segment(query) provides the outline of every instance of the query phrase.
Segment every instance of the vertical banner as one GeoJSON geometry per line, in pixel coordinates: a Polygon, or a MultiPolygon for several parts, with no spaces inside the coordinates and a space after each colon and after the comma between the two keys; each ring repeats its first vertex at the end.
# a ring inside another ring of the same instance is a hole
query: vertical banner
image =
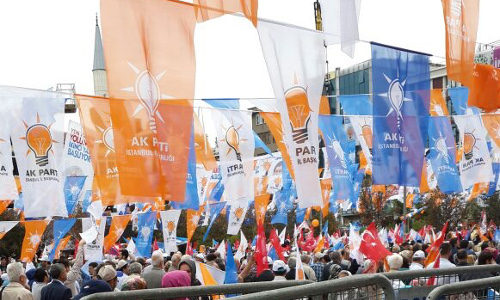
{"type": "Polygon", "coordinates": [[[497,148],[500,148],[500,115],[492,114],[483,114],[482,117],[483,124],[489,135],[495,144],[497,148]]]}
{"type": "Polygon", "coordinates": [[[251,116],[251,112],[247,111],[234,111],[211,109],[213,120],[218,120],[219,122],[216,128],[219,148],[220,167],[220,171],[225,189],[224,197],[230,206],[240,202],[247,203],[253,199],[254,195],[253,166],[253,160],[255,148],[252,126],[251,116]]]}
{"type": "Polygon", "coordinates": [[[176,242],[177,238],[177,226],[181,212],[181,210],[169,210],[167,211],[161,211],[160,213],[162,222],[163,236],[164,241],[165,253],[176,252],[177,250],[177,246],[176,242]]]}
{"type": "Polygon", "coordinates": [[[258,29],[261,44],[279,109],[284,130],[284,139],[288,147],[295,175],[299,207],[321,206],[321,192],[318,173],[318,156],[319,152],[318,129],[318,113],[324,80],[326,59],[323,35],[318,32],[300,30],[273,23],[259,22],[258,29]]]}
{"type": "Polygon", "coordinates": [[[336,197],[332,200],[350,200],[351,196],[354,192],[353,187],[353,182],[348,167],[348,158],[342,147],[345,142],[345,133],[343,137],[339,132],[339,131],[343,130],[342,123],[342,118],[337,116],[321,115],[319,118],[319,124],[325,143],[333,183],[333,187],[336,197]]]}
{"type": "Polygon", "coordinates": [[[291,159],[287,145],[284,139],[284,133],[280,116],[280,114],[276,113],[264,112],[259,113],[265,121],[272,135],[275,140],[277,147],[281,154],[282,158],[286,165],[290,173],[293,179],[294,175],[291,159]]]}
{"type": "Polygon", "coordinates": [[[191,239],[194,233],[195,232],[199,222],[203,208],[201,208],[201,209],[197,211],[190,209],[186,210],[186,219],[187,233],[187,237],[188,241],[191,241],[191,239]]]}
{"type": "Polygon", "coordinates": [[[76,221],[76,219],[63,219],[61,220],[55,220],[53,224],[54,245],[49,255],[49,260],[52,261],[55,257],[58,252],[57,250],[58,250],[60,243],[65,236],[70,230],[72,228],[76,221]]]}
{"type": "Polygon", "coordinates": [[[169,1],[155,0],[136,1],[132,0],[102,0],[100,6],[101,12],[104,54],[108,79],[109,94],[112,98],[131,99],[138,99],[142,105],[141,110],[147,112],[147,119],[150,124],[149,129],[154,132],[157,126],[154,120],[157,112],[160,99],[192,99],[194,95],[195,70],[194,31],[196,20],[195,11],[192,6],[169,1]]]}
{"type": "Polygon", "coordinates": [[[270,197],[269,193],[264,195],[260,195],[256,197],[254,202],[255,210],[255,215],[257,224],[263,224],[265,220],[265,216],[268,209],[269,201],[270,197]]]}
{"type": "Polygon", "coordinates": [[[476,42],[479,14],[479,1],[475,0],[441,0],[443,8],[443,12],[446,34],[446,58],[447,74],[449,79],[460,82],[465,85],[470,86],[471,79],[473,73],[476,42]]]}
{"type": "Polygon", "coordinates": [[[237,1],[233,0],[195,0],[197,17],[199,21],[206,21],[215,18],[219,17],[225,14],[229,14],[241,12],[254,26],[257,26],[258,16],[258,0],[241,0],[237,1]]]}
{"type": "Polygon", "coordinates": [[[0,119],[4,121],[1,127],[0,125],[0,200],[14,200],[18,198],[18,193],[16,184],[13,173],[13,166],[12,153],[10,139],[10,127],[14,120],[11,119],[11,115],[8,109],[2,109],[0,112],[0,119]]]}
{"type": "Polygon", "coordinates": [[[236,203],[230,206],[228,224],[227,234],[230,235],[237,235],[240,230],[241,227],[246,215],[248,207],[248,203],[236,203]]]}
{"type": "Polygon", "coordinates": [[[78,200],[81,197],[83,188],[87,178],[86,176],[67,176],[65,180],[64,187],[64,192],[66,203],[66,207],[69,215],[72,214],[78,200]]]}
{"type": "Polygon", "coordinates": [[[76,122],[70,121],[68,126],[68,130],[66,136],[64,154],[64,165],[65,169],[64,176],[86,176],[85,183],[81,190],[88,190],[92,189],[92,184],[94,175],[91,160],[91,155],[89,151],[83,131],[82,125],[76,122]]]}
{"type": "Polygon", "coordinates": [[[102,261],[103,257],[104,238],[106,223],[105,221],[101,221],[99,225],[96,225],[91,218],[82,218],[82,232],[86,232],[88,230],[92,227],[96,227],[97,232],[97,236],[94,241],[86,241],[84,249],[84,256],[86,261],[93,261],[98,262],[102,261]]]}
{"type": "Polygon", "coordinates": [[[267,177],[268,177],[267,192],[267,193],[272,194],[276,193],[277,192],[282,189],[283,185],[282,177],[283,171],[283,161],[279,154],[274,154],[274,158],[271,163],[271,165],[269,169],[267,177]]]}
{"type": "Polygon", "coordinates": [[[433,116],[448,116],[449,114],[445,99],[444,98],[441,89],[434,89],[430,91],[430,115],[433,116]]]}
{"type": "Polygon", "coordinates": [[[115,146],[114,142],[113,127],[110,116],[109,99],[93,97],[76,96],[82,124],[94,171],[94,184],[99,192],[102,203],[107,206],[126,202],[125,197],[119,197],[118,169],[116,165],[115,146]]]}
{"type": "Polygon", "coordinates": [[[427,137],[429,106],[430,75],[429,70],[429,56],[372,43],[373,112],[373,184],[397,184],[418,187],[420,184],[422,168],[424,157],[424,142],[427,137]]]}
{"type": "Polygon", "coordinates": [[[429,124],[429,132],[430,152],[428,158],[430,161],[440,189],[445,194],[462,192],[460,177],[457,167],[455,163],[456,157],[455,139],[453,133],[449,117],[431,117],[429,124]]]}
{"type": "Polygon", "coordinates": [[[486,140],[486,131],[481,121],[481,117],[478,115],[465,115],[453,117],[459,130],[461,144],[463,148],[463,154],[459,163],[459,168],[461,176],[461,182],[464,190],[469,188],[477,183],[484,183],[489,182],[494,179],[491,160],[486,140]]]}
{"type": "Polygon", "coordinates": [[[130,215],[119,215],[113,216],[109,230],[108,235],[105,236],[104,241],[104,253],[108,253],[108,252],[121,237],[133,215],[129,214],[130,215]]]}
{"type": "Polygon", "coordinates": [[[62,95],[48,93],[40,97],[27,95],[23,98],[12,99],[13,106],[12,117],[11,138],[16,157],[16,161],[20,176],[25,206],[24,211],[25,217],[30,218],[53,216],[68,217],[63,191],[63,155],[64,135],[63,120],[65,100],[62,95]],[[56,119],[56,115],[61,117],[56,119]]]}
{"type": "Polygon", "coordinates": [[[138,235],[136,240],[136,244],[137,250],[141,256],[146,257],[150,257],[151,255],[152,244],[153,232],[155,227],[156,221],[156,216],[157,212],[154,211],[150,212],[142,213],[138,214],[138,221],[137,225],[138,229],[138,235]]]}
{"type": "Polygon", "coordinates": [[[22,262],[31,262],[38,248],[47,225],[48,225],[48,221],[44,220],[39,220],[37,221],[25,221],[24,226],[25,224],[25,234],[22,245],[21,254],[20,258],[22,262]]]}

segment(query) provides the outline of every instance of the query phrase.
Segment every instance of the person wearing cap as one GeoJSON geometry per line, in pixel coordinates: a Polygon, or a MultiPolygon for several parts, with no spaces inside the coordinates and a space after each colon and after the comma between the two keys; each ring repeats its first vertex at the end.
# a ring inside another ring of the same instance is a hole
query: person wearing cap
{"type": "Polygon", "coordinates": [[[64,265],[60,263],[55,263],[50,267],[49,271],[50,277],[51,275],[52,281],[48,285],[42,288],[41,293],[41,300],[68,300],[72,298],[72,294],[70,289],[63,284],[67,279],[67,274],[66,269],[64,265]]]}
{"type": "Polygon", "coordinates": [[[117,265],[118,280],[117,289],[120,290],[123,283],[128,277],[129,275],[129,266],[128,262],[124,260],[120,260],[117,265]]]}
{"type": "Polygon", "coordinates": [[[107,283],[101,280],[96,280],[92,279],[83,286],[80,291],[73,299],[74,300],[78,300],[86,296],[88,296],[97,293],[107,292],[111,292],[112,290],[111,286],[107,283]]]}
{"type": "Polygon", "coordinates": [[[159,250],[155,250],[152,254],[151,261],[152,261],[151,265],[152,267],[144,270],[142,277],[146,281],[148,289],[157,288],[161,288],[161,284],[164,273],[165,274],[163,257],[163,253],[159,250]]]}
{"type": "Polygon", "coordinates": [[[413,261],[410,266],[409,269],[412,270],[419,270],[424,269],[425,254],[422,250],[418,250],[413,254],[412,261],[413,261]]]}
{"type": "Polygon", "coordinates": [[[288,266],[281,260],[275,260],[272,266],[272,270],[275,276],[273,281],[284,281],[288,280],[285,278],[285,276],[288,271],[288,266]]]}
{"type": "Polygon", "coordinates": [[[50,266],[50,261],[48,257],[49,256],[43,255],[45,256],[41,256],[43,257],[39,259],[40,265],[40,267],[44,268],[45,270],[49,270],[50,266]]]}
{"type": "Polygon", "coordinates": [[[195,260],[199,262],[204,263],[205,261],[205,257],[203,253],[199,253],[195,256],[195,260]]]}
{"type": "Polygon", "coordinates": [[[107,283],[108,283],[112,290],[116,289],[117,283],[117,272],[112,265],[105,265],[99,269],[98,274],[98,278],[107,283]]]}

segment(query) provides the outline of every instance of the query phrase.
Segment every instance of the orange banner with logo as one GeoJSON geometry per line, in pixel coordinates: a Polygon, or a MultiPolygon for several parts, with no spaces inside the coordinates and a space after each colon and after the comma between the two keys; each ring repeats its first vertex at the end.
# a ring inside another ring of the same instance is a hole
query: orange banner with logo
{"type": "Polygon", "coordinates": [[[448,116],[449,112],[444,98],[441,89],[432,89],[430,95],[430,115],[433,116],[448,116]]]}
{"type": "Polygon", "coordinates": [[[249,19],[256,28],[258,20],[258,0],[195,0],[197,16],[199,21],[206,21],[215,18],[219,17],[225,14],[230,14],[240,12],[248,19],[249,19]]]}
{"type": "Polygon", "coordinates": [[[276,142],[276,144],[289,171],[293,179],[295,179],[294,172],[291,162],[291,159],[287,149],[285,141],[283,139],[284,135],[281,118],[279,113],[260,112],[260,114],[266,123],[270,130],[276,142]]]}
{"type": "Polygon", "coordinates": [[[492,115],[483,115],[482,118],[483,124],[492,140],[494,141],[497,147],[500,147],[500,115],[490,114],[492,115]]]}
{"type": "Polygon", "coordinates": [[[208,141],[202,124],[196,115],[193,119],[194,123],[195,145],[195,150],[197,162],[203,164],[206,171],[214,170],[217,166],[217,164],[214,156],[213,151],[208,141]]]}
{"type": "Polygon", "coordinates": [[[264,220],[265,220],[265,216],[269,202],[270,196],[270,194],[263,194],[265,195],[260,195],[255,197],[255,201],[254,201],[256,220],[257,224],[263,224],[264,220]]]}
{"type": "Polygon", "coordinates": [[[174,1],[154,0],[102,0],[100,7],[102,23],[103,44],[110,98],[137,99],[142,102],[148,114],[150,121],[154,118],[159,99],[192,99],[194,95],[195,69],[194,30],[196,23],[195,11],[192,6],[174,1]]]}
{"type": "Polygon", "coordinates": [[[203,206],[200,206],[200,208],[198,211],[192,210],[190,209],[186,210],[186,217],[187,223],[186,221],[187,229],[187,237],[188,241],[190,241],[197,227],[203,210],[203,206]]]}
{"type": "Polygon", "coordinates": [[[473,70],[474,66],[475,48],[477,33],[479,14],[479,0],[441,0],[442,3],[446,35],[446,58],[447,74],[449,79],[460,82],[465,85],[470,87],[473,70]]]}
{"type": "Polygon", "coordinates": [[[69,235],[60,240],[60,241],[57,248],[56,249],[54,258],[57,259],[61,258],[60,257],[60,251],[64,250],[69,242],[71,238],[71,236],[69,235]]]}
{"type": "Polygon", "coordinates": [[[322,196],[323,205],[321,209],[322,213],[322,216],[325,217],[328,215],[329,211],[329,206],[330,194],[332,187],[332,180],[330,179],[324,179],[320,181],[322,196]]]}
{"type": "Polygon", "coordinates": [[[496,110],[500,107],[500,69],[496,68],[490,65],[475,64],[472,80],[472,84],[469,88],[469,92],[468,105],[478,107],[488,112],[496,110]]]}
{"type": "Polygon", "coordinates": [[[82,124],[94,171],[94,182],[99,190],[99,195],[103,205],[107,206],[122,203],[126,203],[126,199],[122,197],[117,197],[121,194],[119,192],[118,169],[116,163],[114,136],[110,113],[109,99],[104,98],[75,95],[79,111],[82,124]]]}
{"type": "Polygon", "coordinates": [[[132,216],[133,215],[116,215],[118,216],[113,216],[108,235],[104,237],[104,253],[107,253],[120,238],[122,235],[126,227],[132,216]]]}
{"type": "Polygon", "coordinates": [[[25,224],[25,234],[22,245],[21,255],[20,257],[22,262],[31,262],[38,249],[39,244],[42,240],[42,237],[46,228],[48,221],[44,220],[38,220],[36,221],[25,221],[24,226],[25,224]]]}

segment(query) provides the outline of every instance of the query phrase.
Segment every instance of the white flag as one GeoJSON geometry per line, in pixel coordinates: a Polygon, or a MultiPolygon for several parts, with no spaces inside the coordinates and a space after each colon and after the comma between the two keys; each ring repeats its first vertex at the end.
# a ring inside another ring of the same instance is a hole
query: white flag
{"type": "Polygon", "coordinates": [[[247,111],[241,111],[219,110],[213,109],[212,112],[213,119],[218,121],[216,128],[218,141],[220,164],[220,172],[222,176],[222,181],[224,185],[224,198],[230,206],[238,203],[247,203],[254,199],[253,160],[255,148],[254,139],[252,128],[251,112],[247,111]]]}
{"type": "Polygon", "coordinates": [[[164,247],[166,253],[175,252],[177,251],[177,246],[176,242],[177,238],[177,227],[178,221],[182,210],[169,210],[167,211],[161,211],[160,214],[162,222],[163,229],[164,247]]]}
{"type": "Polygon", "coordinates": [[[235,254],[234,255],[235,258],[239,260],[243,257],[245,256],[246,250],[248,246],[248,242],[242,231],[240,231],[240,243],[238,248],[235,254]]]}
{"type": "Polygon", "coordinates": [[[326,68],[326,61],[323,36],[320,32],[302,30],[277,24],[262,21],[257,25],[261,44],[280,113],[284,132],[284,137],[291,159],[295,178],[299,208],[305,208],[322,205],[321,194],[318,172],[318,156],[319,152],[318,131],[318,117],[319,105],[323,87],[326,68]]]}
{"type": "Polygon", "coordinates": [[[17,221],[4,221],[0,222],[0,240],[14,227],[20,222],[17,221]]]}
{"type": "Polygon", "coordinates": [[[221,256],[222,259],[225,259],[226,255],[226,244],[224,239],[220,244],[219,242],[218,248],[217,246],[216,252],[219,252],[221,256]]]}
{"type": "MultiPolygon", "coordinates": [[[[97,236],[94,241],[86,243],[84,249],[84,254],[85,260],[90,261],[94,261],[98,262],[102,261],[103,255],[103,250],[104,238],[106,223],[104,220],[96,229],[97,231],[97,236]]],[[[82,218],[82,232],[86,232],[92,227],[96,226],[94,222],[89,218],[82,218]]]]}
{"type": "Polygon", "coordinates": [[[9,99],[13,106],[11,110],[12,116],[11,139],[13,144],[24,197],[24,211],[27,218],[54,216],[68,217],[63,192],[63,162],[62,158],[64,141],[63,119],[65,99],[61,94],[50,92],[43,94],[35,91],[33,96],[26,92],[21,97],[9,99]]]}
{"type": "Polygon", "coordinates": [[[364,155],[367,160],[367,167],[371,169],[372,156],[373,138],[373,116],[359,115],[361,116],[350,116],[349,118],[355,133],[362,149],[364,155]]]}
{"type": "Polygon", "coordinates": [[[465,190],[477,183],[490,182],[493,178],[493,174],[491,160],[486,140],[486,131],[481,121],[481,117],[478,115],[463,115],[453,117],[459,129],[460,139],[462,145],[463,153],[459,166],[462,188],[465,190]]]}
{"type": "Polygon", "coordinates": [[[0,127],[0,200],[14,200],[18,198],[18,194],[16,185],[15,180],[13,174],[13,168],[11,148],[10,139],[10,125],[14,120],[11,119],[11,115],[8,109],[0,109],[0,120],[2,120],[2,124],[0,127]]]}
{"type": "Polygon", "coordinates": [[[351,57],[354,57],[355,44],[359,39],[358,23],[360,14],[361,0],[320,0],[321,12],[324,32],[327,33],[326,38],[327,45],[342,43],[341,44],[342,51],[351,57]]]}
{"type": "Polygon", "coordinates": [[[227,234],[230,235],[235,235],[239,232],[247,212],[248,207],[248,203],[242,202],[230,206],[230,210],[228,224],[227,234]]]}

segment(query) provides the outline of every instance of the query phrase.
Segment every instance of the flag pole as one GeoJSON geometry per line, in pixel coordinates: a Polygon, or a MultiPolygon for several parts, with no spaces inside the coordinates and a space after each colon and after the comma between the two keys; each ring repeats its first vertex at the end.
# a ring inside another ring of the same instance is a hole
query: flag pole
{"type": "Polygon", "coordinates": [[[407,191],[407,187],[405,184],[403,187],[403,225],[404,231],[402,232],[406,233],[407,231],[405,220],[406,220],[406,203],[407,191]]]}

